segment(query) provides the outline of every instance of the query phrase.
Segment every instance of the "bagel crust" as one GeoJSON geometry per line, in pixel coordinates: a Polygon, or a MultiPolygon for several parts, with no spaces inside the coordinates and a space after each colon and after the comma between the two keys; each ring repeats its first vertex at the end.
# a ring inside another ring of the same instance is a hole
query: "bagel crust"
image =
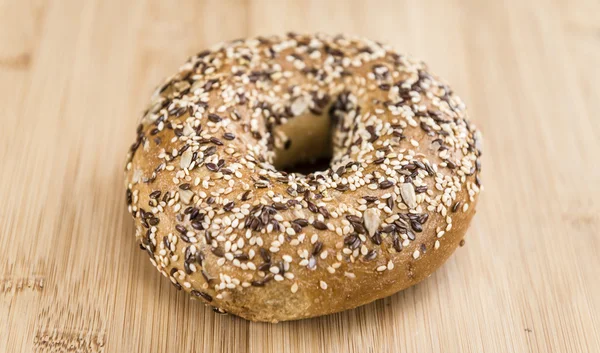
{"type": "Polygon", "coordinates": [[[464,105],[448,86],[429,71],[425,63],[411,59],[378,42],[340,35],[300,35],[291,33],[284,36],[260,37],[223,43],[193,56],[153,94],[150,104],[137,129],[137,137],[128,154],[126,177],[128,211],[133,215],[139,246],[149,254],[152,264],[178,288],[222,311],[255,321],[277,322],[318,316],[353,308],[396,293],[426,278],[445,261],[462,241],[474,211],[480,189],[480,135],[468,121],[464,105]],[[323,157],[332,159],[327,170],[304,174],[283,171],[292,165],[323,157]]]}

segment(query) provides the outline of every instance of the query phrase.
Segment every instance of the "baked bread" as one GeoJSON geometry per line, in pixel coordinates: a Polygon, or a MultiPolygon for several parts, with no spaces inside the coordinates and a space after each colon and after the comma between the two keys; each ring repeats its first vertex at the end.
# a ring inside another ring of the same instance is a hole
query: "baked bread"
{"type": "Polygon", "coordinates": [[[353,308],[393,294],[426,278],[447,259],[462,240],[473,215],[480,187],[480,139],[473,125],[466,120],[465,106],[449,87],[430,72],[425,64],[400,54],[377,41],[341,36],[289,34],[285,36],[260,37],[221,44],[192,56],[179,71],[156,90],[137,130],[137,138],[130,150],[126,167],[127,203],[135,222],[136,236],[154,266],[177,287],[220,310],[254,321],[274,322],[318,316],[353,308]],[[330,161],[326,169],[305,174],[291,172],[295,165],[324,157],[330,161]]]}

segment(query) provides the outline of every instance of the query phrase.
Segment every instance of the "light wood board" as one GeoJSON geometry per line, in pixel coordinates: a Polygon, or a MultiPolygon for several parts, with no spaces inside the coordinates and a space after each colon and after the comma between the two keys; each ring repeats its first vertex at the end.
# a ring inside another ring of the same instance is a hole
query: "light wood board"
{"type": "Polygon", "coordinates": [[[0,352],[484,352],[600,352],[600,4],[597,0],[417,1],[325,1],[0,0],[0,352]],[[449,81],[467,103],[473,121],[484,131],[484,191],[466,242],[440,270],[420,284],[391,297],[348,312],[310,320],[273,325],[252,323],[235,317],[218,315],[174,288],[150,265],[147,255],[135,246],[132,221],[126,211],[122,172],[126,150],[133,141],[136,124],[154,86],[192,54],[219,41],[259,34],[283,33],[288,30],[356,33],[389,43],[428,62],[431,68],[449,81]]]}

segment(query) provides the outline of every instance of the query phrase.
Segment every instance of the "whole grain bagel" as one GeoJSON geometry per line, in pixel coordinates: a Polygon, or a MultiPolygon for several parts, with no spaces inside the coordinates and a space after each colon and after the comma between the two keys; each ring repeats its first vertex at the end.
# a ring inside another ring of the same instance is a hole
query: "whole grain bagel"
{"type": "Polygon", "coordinates": [[[126,167],[127,205],[135,220],[136,236],[150,256],[152,264],[178,288],[218,309],[250,320],[275,322],[317,316],[349,309],[395,293],[426,278],[447,259],[462,240],[473,215],[480,187],[480,139],[473,125],[468,122],[464,105],[451,89],[428,70],[427,66],[374,41],[340,35],[300,35],[291,33],[285,36],[260,37],[223,43],[193,56],[177,72],[156,90],[137,130],[137,138],[130,150],[126,167]],[[305,174],[292,172],[295,165],[320,158],[329,159],[328,167],[305,174]]]}

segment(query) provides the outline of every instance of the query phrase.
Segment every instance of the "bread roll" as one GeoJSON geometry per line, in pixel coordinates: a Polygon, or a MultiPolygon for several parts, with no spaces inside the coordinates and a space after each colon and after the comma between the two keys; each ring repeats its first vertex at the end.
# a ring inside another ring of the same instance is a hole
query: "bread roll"
{"type": "Polygon", "coordinates": [[[425,279],[446,260],[462,240],[474,212],[480,187],[480,138],[474,126],[468,122],[464,104],[443,81],[429,71],[426,65],[373,40],[342,36],[289,34],[285,36],[261,37],[224,43],[192,56],[178,71],[156,90],[137,130],[137,137],[128,154],[126,177],[128,208],[135,221],[136,236],[154,266],[178,288],[223,311],[254,321],[274,322],[312,317],[347,310],[390,295],[425,279]],[[329,165],[306,174],[292,172],[297,164],[325,158],[329,165]]]}

